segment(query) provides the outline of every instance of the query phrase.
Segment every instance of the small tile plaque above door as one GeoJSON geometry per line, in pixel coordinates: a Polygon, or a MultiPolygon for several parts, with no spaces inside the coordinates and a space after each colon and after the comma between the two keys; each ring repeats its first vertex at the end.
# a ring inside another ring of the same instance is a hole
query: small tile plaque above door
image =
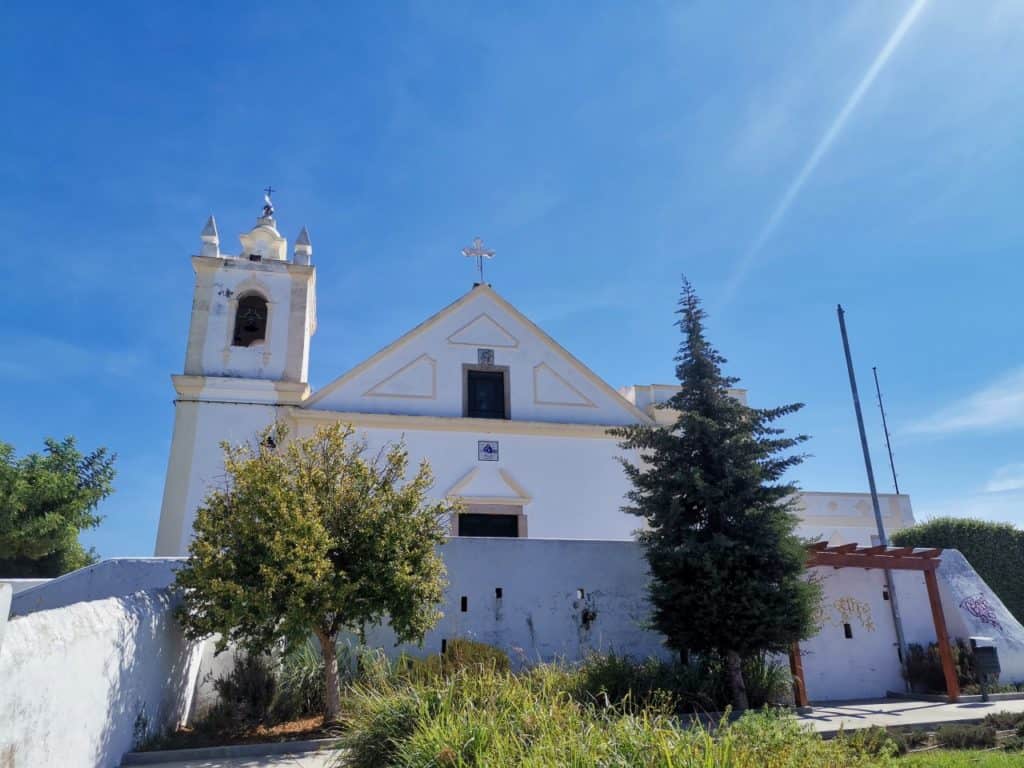
{"type": "Polygon", "coordinates": [[[499,461],[499,445],[498,441],[478,441],[478,461],[499,461]]]}
{"type": "Polygon", "coordinates": [[[494,350],[486,348],[478,348],[478,365],[485,366],[490,366],[494,365],[494,350]]]}

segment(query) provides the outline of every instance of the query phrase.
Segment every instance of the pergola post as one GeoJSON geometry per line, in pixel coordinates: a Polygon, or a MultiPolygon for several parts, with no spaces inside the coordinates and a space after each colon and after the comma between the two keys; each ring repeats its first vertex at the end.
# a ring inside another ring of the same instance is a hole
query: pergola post
{"type": "Polygon", "coordinates": [[[809,705],[805,682],[799,643],[795,641],[791,647],[789,653],[790,668],[793,679],[794,695],[794,699],[796,707],[806,707],[809,705]]]}
{"type": "Polygon", "coordinates": [[[958,701],[960,694],[959,685],[945,621],[938,585],[934,569],[924,570],[924,576],[937,638],[937,643],[945,680],[948,698],[950,702],[958,701]]]}

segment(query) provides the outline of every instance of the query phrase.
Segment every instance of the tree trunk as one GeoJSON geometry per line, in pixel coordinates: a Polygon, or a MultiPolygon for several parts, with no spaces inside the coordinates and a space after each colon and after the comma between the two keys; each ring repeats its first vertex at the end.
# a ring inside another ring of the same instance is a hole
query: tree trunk
{"type": "Polygon", "coordinates": [[[316,634],[321,647],[322,656],[324,663],[324,683],[325,687],[324,704],[324,713],[325,723],[335,722],[340,719],[341,710],[340,697],[340,690],[335,642],[335,636],[319,631],[316,634]]]}
{"type": "Polygon", "coordinates": [[[748,709],[748,700],[741,668],[741,657],[735,650],[728,650],[725,655],[727,678],[732,697],[732,708],[737,711],[742,711],[748,709]]]}

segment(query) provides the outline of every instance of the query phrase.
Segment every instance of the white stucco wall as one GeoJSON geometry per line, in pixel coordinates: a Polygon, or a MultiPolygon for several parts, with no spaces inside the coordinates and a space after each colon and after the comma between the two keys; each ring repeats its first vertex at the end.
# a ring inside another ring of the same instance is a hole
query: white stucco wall
{"type": "Polygon", "coordinates": [[[168,588],[174,581],[174,573],[183,561],[179,558],[116,558],[104,560],[98,563],[40,583],[15,594],[11,608],[12,616],[23,616],[41,610],[50,610],[67,606],[80,602],[127,595],[140,590],[159,590],[168,588]]]}
{"type": "Polygon", "coordinates": [[[8,584],[0,583],[0,647],[2,647],[5,632],[9,617],[12,594],[12,587],[8,584]]]}
{"type": "Polygon", "coordinates": [[[370,630],[367,641],[396,653],[404,651],[417,655],[440,652],[442,639],[466,637],[503,648],[517,664],[557,660],[576,661],[593,650],[619,652],[639,659],[666,654],[660,636],[643,627],[650,611],[645,592],[649,574],[639,545],[633,542],[577,541],[475,538],[451,540],[441,548],[450,582],[442,609],[445,618],[426,637],[422,648],[411,646],[394,647],[393,636],[387,628],[370,630]],[[584,622],[584,610],[594,613],[592,621],[584,622]],[[461,597],[467,597],[467,612],[461,612],[461,597]],[[501,598],[495,597],[498,587],[502,592],[501,598]]]}
{"type": "Polygon", "coordinates": [[[193,645],[185,641],[172,615],[173,599],[166,591],[144,591],[125,596],[85,602],[13,618],[8,625],[0,653],[0,761],[4,768],[79,768],[114,768],[142,730],[176,726],[187,718],[197,658],[193,645]]]}
{"type": "MultiPolygon", "coordinates": [[[[811,702],[883,697],[887,691],[902,691],[903,685],[894,625],[889,602],[883,599],[884,572],[850,568],[841,569],[817,568],[812,571],[822,584],[821,629],[818,635],[800,644],[808,696],[811,702]],[[846,639],[843,624],[850,623],[853,637],[846,639]]],[[[907,600],[927,600],[922,582],[917,590],[907,589],[907,600]]]]}
{"type": "MultiPolygon", "coordinates": [[[[870,493],[851,493],[806,491],[800,493],[797,500],[797,512],[801,519],[798,534],[807,539],[826,541],[833,545],[856,543],[864,545],[877,544],[877,529],[870,493]]],[[[887,536],[891,536],[896,531],[915,524],[909,495],[879,494],[879,504],[887,536]]]]}
{"type": "MultiPolygon", "coordinates": [[[[178,556],[186,554],[196,510],[211,489],[224,481],[222,441],[234,444],[252,440],[258,432],[275,421],[283,410],[271,405],[222,402],[180,402],[175,405],[175,430],[168,470],[155,553],[159,556],[178,556]]],[[[271,382],[264,382],[267,389],[272,389],[271,382]]]]}
{"type": "MultiPolygon", "coordinates": [[[[524,429],[518,433],[504,424],[495,426],[488,420],[460,419],[459,429],[416,422],[390,428],[362,425],[357,414],[348,414],[373,451],[386,443],[405,440],[413,467],[423,458],[429,461],[435,477],[434,494],[488,499],[495,503],[517,503],[521,490],[529,498],[524,507],[529,538],[596,539],[614,541],[629,540],[644,521],[621,511],[630,486],[617,457],[627,456],[616,440],[600,430],[543,432],[524,429]],[[498,441],[499,461],[478,461],[478,441],[498,441]]],[[[222,439],[235,443],[252,439],[257,432],[278,418],[292,423],[296,435],[307,436],[331,417],[292,419],[303,412],[293,407],[202,402],[177,404],[180,418],[189,422],[190,428],[176,429],[157,549],[157,555],[183,555],[187,550],[195,510],[214,484],[223,482],[222,439]]],[[[875,528],[868,494],[804,494],[808,517],[797,532],[803,537],[834,537],[839,529],[842,540],[870,544],[875,528]]],[[[881,496],[882,507],[900,516],[886,519],[912,520],[908,497],[881,496]]]]}
{"type": "MultiPolygon", "coordinates": [[[[641,524],[641,519],[621,511],[627,486],[624,473],[616,458],[622,454],[615,440],[601,437],[564,437],[529,435],[495,434],[483,430],[472,432],[442,432],[372,429],[359,430],[367,438],[371,456],[383,444],[404,439],[410,455],[410,466],[414,468],[423,457],[429,461],[435,477],[433,496],[442,497],[449,493],[468,498],[485,498],[498,503],[515,501],[521,489],[529,499],[523,509],[527,519],[527,535],[531,538],[617,540],[628,540],[641,524]],[[496,440],[499,445],[499,461],[478,461],[478,440],[496,440]]],[[[304,426],[300,434],[312,433],[312,427],[304,426]]]]}

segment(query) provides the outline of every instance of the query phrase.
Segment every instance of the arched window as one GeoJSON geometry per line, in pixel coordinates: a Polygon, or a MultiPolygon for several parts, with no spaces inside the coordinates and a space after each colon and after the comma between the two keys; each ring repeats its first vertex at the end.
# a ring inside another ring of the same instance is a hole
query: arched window
{"type": "Polygon", "coordinates": [[[240,299],[237,306],[232,345],[246,347],[265,339],[268,311],[267,301],[260,295],[247,295],[240,299]]]}

